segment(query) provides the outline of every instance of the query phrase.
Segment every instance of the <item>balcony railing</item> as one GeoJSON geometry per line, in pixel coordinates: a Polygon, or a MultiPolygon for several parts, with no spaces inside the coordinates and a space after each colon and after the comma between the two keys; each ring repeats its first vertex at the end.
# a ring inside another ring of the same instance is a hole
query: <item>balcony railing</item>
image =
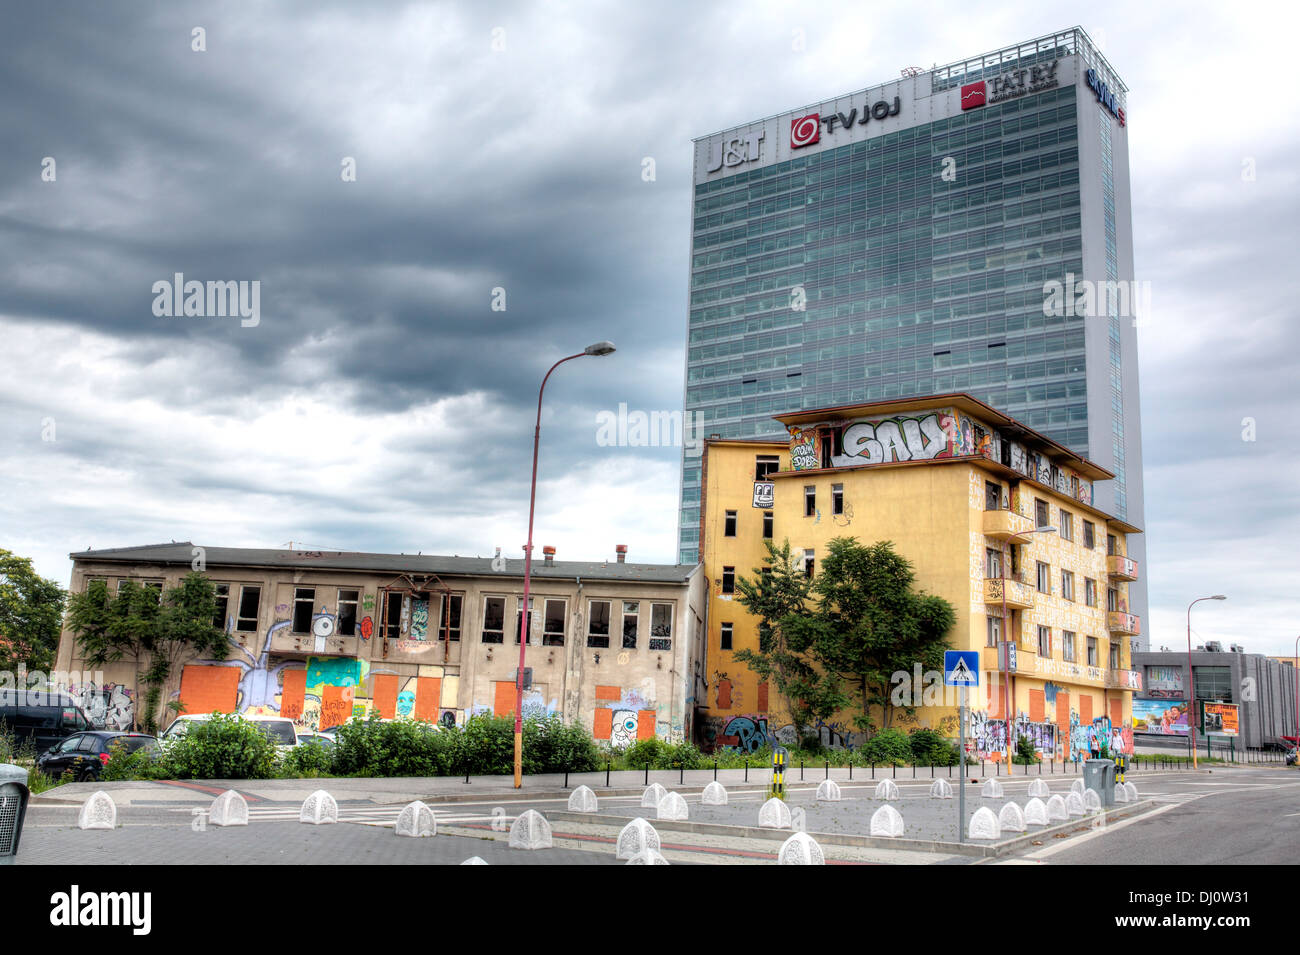
{"type": "Polygon", "coordinates": [[[1140,671],[1124,669],[1107,669],[1106,687],[1115,689],[1139,691],[1142,689],[1142,680],[1140,671]]]}
{"type": "Polygon", "coordinates": [[[1001,606],[1004,596],[1007,608],[1028,609],[1034,606],[1035,589],[1019,577],[987,577],[984,582],[984,599],[986,604],[1001,606]]]}
{"type": "Polygon", "coordinates": [[[1113,579],[1124,581],[1133,581],[1138,579],[1138,562],[1124,555],[1109,555],[1107,559],[1107,567],[1109,576],[1113,579]]]}
{"type": "Polygon", "coordinates": [[[1031,519],[1010,509],[984,510],[983,523],[983,532],[986,536],[1000,540],[1005,540],[1015,535],[1026,534],[1034,530],[1034,525],[1031,519]]]}
{"type": "Polygon", "coordinates": [[[338,636],[318,637],[313,634],[294,634],[282,631],[272,634],[269,647],[272,652],[308,654],[318,656],[357,656],[359,651],[357,636],[338,636]]]}
{"type": "Polygon", "coordinates": [[[1110,632],[1115,634],[1130,635],[1140,635],[1140,618],[1136,615],[1121,611],[1107,611],[1107,625],[1110,632]]]}

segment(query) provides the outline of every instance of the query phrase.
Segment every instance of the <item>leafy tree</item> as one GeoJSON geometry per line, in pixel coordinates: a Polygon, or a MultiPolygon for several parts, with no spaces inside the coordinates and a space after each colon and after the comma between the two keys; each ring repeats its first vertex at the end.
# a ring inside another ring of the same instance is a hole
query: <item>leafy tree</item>
{"type": "MultiPolygon", "coordinates": [[[[870,708],[880,707],[881,727],[890,727],[894,708],[891,695],[893,673],[911,671],[918,660],[924,670],[942,669],[947,633],[955,623],[956,609],[944,598],[911,589],[916,577],[911,565],[887,540],[864,546],[853,538],[832,539],[812,589],[819,601],[816,612],[792,622],[789,639],[796,645],[809,647],[813,658],[827,673],[839,675],[852,689],[862,712],[854,721],[865,732],[874,729],[870,708]]],[[[912,711],[920,700],[905,708],[912,711]]]]}
{"type": "Polygon", "coordinates": [[[734,656],[775,689],[785,704],[798,738],[802,738],[809,723],[815,719],[826,719],[849,702],[837,674],[820,674],[813,664],[810,635],[802,624],[809,612],[807,605],[811,581],[795,560],[787,539],[779,549],[769,541],[764,541],[767,551],[763,568],[756,568],[754,579],[741,577],[737,580],[738,602],[758,619],[758,651],[745,647],[734,656]]]}
{"type": "Polygon", "coordinates": [[[0,670],[15,671],[21,663],[29,670],[50,670],[53,666],[61,629],[66,592],[53,581],[39,576],[35,571],[29,558],[20,557],[5,549],[0,549],[0,670]]]}
{"type": "Polygon", "coordinates": [[[229,648],[223,632],[212,624],[216,614],[215,588],[203,574],[191,572],[174,588],[161,595],[156,587],[126,580],[115,595],[109,595],[105,581],[92,581],[85,592],[70,596],[68,624],[88,665],[97,666],[129,659],[133,663],[135,698],[140,699],[139,688],[141,681],[148,687],[143,707],[137,709],[136,720],[151,732],[157,728],[160,703],[181,661],[197,656],[224,660],[229,648]]]}

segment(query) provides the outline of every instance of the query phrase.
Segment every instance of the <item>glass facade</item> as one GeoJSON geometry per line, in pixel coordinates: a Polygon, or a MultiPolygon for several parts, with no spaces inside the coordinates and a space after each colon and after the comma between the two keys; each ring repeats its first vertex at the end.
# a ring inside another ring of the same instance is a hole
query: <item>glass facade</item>
{"type": "MultiPolygon", "coordinates": [[[[1083,315],[1044,316],[1044,283],[1083,273],[1077,88],[1072,84],[700,184],[695,188],[685,408],[704,422],[704,432],[725,437],[782,436],[772,414],[870,400],[957,391],[968,392],[1087,457],[1088,442],[1083,315]]],[[[685,458],[679,534],[680,560],[697,560],[700,472],[698,459],[685,458]]],[[[1109,208],[1108,249],[1113,244],[1114,192],[1109,208]]],[[[1122,446],[1122,413],[1114,418],[1122,446]]]]}

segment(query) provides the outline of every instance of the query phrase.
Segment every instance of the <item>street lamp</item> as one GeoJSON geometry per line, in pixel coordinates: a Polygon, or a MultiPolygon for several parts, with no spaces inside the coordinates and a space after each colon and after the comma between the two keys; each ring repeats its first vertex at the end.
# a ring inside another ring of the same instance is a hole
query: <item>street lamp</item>
{"type": "MultiPolygon", "coordinates": [[[[999,647],[999,664],[1004,676],[1004,696],[1005,706],[1004,713],[1006,726],[1007,766],[1010,774],[1012,765],[1011,719],[1010,666],[1010,648],[1008,616],[1006,597],[1006,563],[1009,557],[1003,558],[1000,552],[999,568],[1001,581],[1002,619],[1003,642],[1007,644],[1005,655],[999,647]]],[[[1025,537],[1037,533],[1056,533],[1056,528],[1050,525],[1042,525],[1030,531],[1013,534],[1007,538],[1008,545],[1012,545],[1016,537],[1025,537]]]]}
{"type": "Polygon", "coordinates": [[[527,542],[525,546],[525,564],[523,594],[523,605],[521,610],[519,639],[520,645],[518,670],[516,676],[516,695],[514,741],[514,787],[518,789],[522,784],[522,700],[526,650],[530,620],[530,607],[531,555],[533,547],[533,532],[542,400],[545,387],[550,376],[559,365],[577,358],[589,356],[599,357],[611,354],[617,349],[610,341],[600,341],[589,346],[582,352],[563,358],[555,363],[546,374],[539,389],[530,490],[530,500],[527,542]]]}
{"type": "Polygon", "coordinates": [[[1194,769],[1198,769],[1196,747],[1195,724],[1199,714],[1196,704],[1194,685],[1194,677],[1191,650],[1190,614],[1193,606],[1197,603],[1207,600],[1214,600],[1221,601],[1227,599],[1225,595],[1213,595],[1207,597],[1197,598],[1189,604],[1187,615],[1188,676],[1189,688],[1189,705],[1190,711],[1188,715],[1189,729],[1194,769]]]}

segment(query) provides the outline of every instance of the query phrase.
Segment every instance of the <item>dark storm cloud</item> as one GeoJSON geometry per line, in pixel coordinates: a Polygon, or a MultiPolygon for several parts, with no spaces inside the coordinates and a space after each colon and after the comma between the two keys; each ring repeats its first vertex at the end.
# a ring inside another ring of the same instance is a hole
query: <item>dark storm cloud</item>
{"type": "MultiPolygon", "coordinates": [[[[598,556],[619,522],[645,531],[632,547],[646,559],[673,559],[677,449],[597,448],[594,417],[599,410],[680,408],[686,323],[691,137],[889,79],[904,65],[930,65],[1073,24],[1077,9],[985,10],[844,4],[530,4],[296,2],[252,5],[118,2],[13,7],[0,37],[0,323],[17,364],[1,387],[2,471],[13,504],[0,503],[0,518],[53,575],[65,573],[60,551],[190,537],[214,544],[277,545],[289,537],[311,546],[489,553],[522,542],[538,381],[551,362],[598,339],[614,339],[618,353],[565,366],[548,384],[540,467],[551,510],[587,500],[600,519],[562,530],[570,557],[598,556]],[[179,272],[187,279],[261,281],[261,324],[244,329],[235,318],[155,318],[152,285],[179,272]],[[656,517],[635,502],[657,493],[668,502],[656,517]],[[44,156],[57,160],[57,183],[39,179],[44,156]],[[207,52],[190,50],[193,27],[206,28],[207,52]],[[343,157],[356,159],[357,182],[339,178],[343,157]],[[57,420],[58,441],[41,438],[44,421],[57,420]],[[490,308],[496,287],[505,289],[506,311],[490,308]],[[643,160],[654,160],[655,181],[642,180],[643,160]]],[[[1092,5],[1090,28],[1129,84],[1137,278],[1151,282],[1156,315],[1140,336],[1151,604],[1157,628],[1175,617],[1184,589],[1205,581],[1265,607],[1283,588],[1275,565],[1222,583],[1223,563],[1196,557],[1209,545],[1245,563],[1285,548],[1295,520],[1267,503],[1292,498],[1288,477],[1300,464],[1290,425],[1300,416],[1292,258],[1298,218],[1294,131],[1232,90],[1243,63],[1268,71],[1276,57],[1257,55],[1249,18],[1208,12],[1197,36],[1168,37],[1173,8],[1092,5]],[[1189,61],[1204,73],[1195,98],[1183,94],[1189,61]],[[1245,417],[1256,420],[1257,441],[1240,440],[1245,417]],[[1258,169],[1254,182],[1240,177],[1244,157],[1258,169]]]]}

